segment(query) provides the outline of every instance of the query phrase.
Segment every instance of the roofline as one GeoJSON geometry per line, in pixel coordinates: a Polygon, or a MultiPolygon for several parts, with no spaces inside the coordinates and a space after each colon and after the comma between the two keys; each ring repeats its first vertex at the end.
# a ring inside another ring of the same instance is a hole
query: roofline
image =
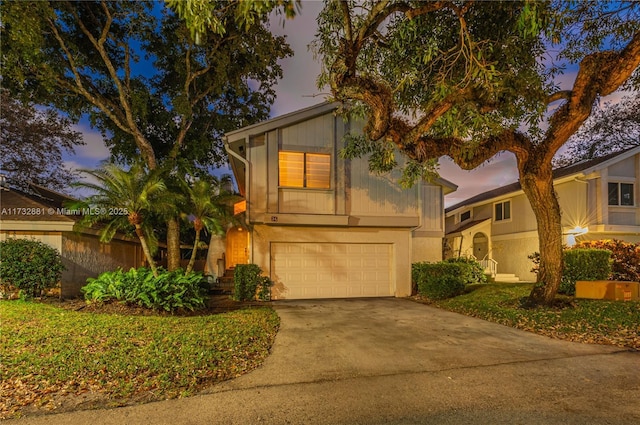
{"type": "Polygon", "coordinates": [[[284,127],[319,116],[331,111],[335,110],[340,106],[340,102],[324,102],[313,106],[298,110],[254,124],[226,133],[225,137],[229,142],[233,142],[242,139],[248,136],[264,133],[279,128],[284,127]]]}
{"type": "MultiPolygon", "coordinates": [[[[580,176],[585,177],[596,171],[607,167],[614,163],[621,161],[640,153],[640,145],[624,151],[612,153],[603,157],[582,161],[572,165],[554,170],[561,173],[562,170],[576,168],[575,172],[560,176],[553,179],[554,184],[564,183],[575,179],[580,176]],[[593,162],[594,164],[581,169],[579,164],[588,164],[593,162]]],[[[521,188],[519,180],[478,194],[451,206],[445,209],[445,216],[451,216],[463,209],[468,209],[476,206],[493,202],[525,193],[521,188]],[[513,185],[518,189],[492,196],[483,197],[483,195],[487,195],[502,188],[506,188],[513,185]],[[476,197],[477,201],[468,202],[476,197]]]]}

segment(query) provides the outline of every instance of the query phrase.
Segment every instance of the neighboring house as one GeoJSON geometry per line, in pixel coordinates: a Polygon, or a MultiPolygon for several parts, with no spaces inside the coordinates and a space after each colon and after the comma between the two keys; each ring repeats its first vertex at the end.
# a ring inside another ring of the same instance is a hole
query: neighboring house
{"type": "MultiPolygon", "coordinates": [[[[608,155],[604,157],[575,164],[554,171],[554,185],[561,209],[564,240],[569,246],[580,240],[616,239],[632,242],[640,242],[640,205],[638,201],[640,194],[640,146],[625,151],[608,155]]],[[[495,266],[499,277],[511,275],[515,279],[534,281],[536,276],[530,271],[533,265],[527,256],[539,250],[536,219],[529,203],[518,182],[474,196],[446,209],[445,257],[472,256],[484,261],[486,267],[495,266]]]]}
{"type": "Polygon", "coordinates": [[[442,179],[434,184],[422,183],[406,190],[397,185],[397,174],[379,175],[370,173],[367,159],[346,160],[339,156],[345,133],[359,131],[361,124],[347,122],[335,113],[338,105],[334,103],[325,103],[227,133],[225,144],[240,192],[246,201],[246,226],[230,228],[226,236],[225,268],[229,268],[241,263],[256,263],[273,281],[272,298],[281,299],[407,296],[411,294],[411,263],[418,261],[438,261],[442,259],[442,239],[444,232],[443,195],[456,189],[455,185],[442,179]]]}
{"type": "Polygon", "coordinates": [[[30,188],[33,193],[27,193],[4,186],[0,188],[0,240],[11,238],[36,239],[56,248],[61,254],[63,264],[66,268],[61,277],[61,297],[66,298],[79,296],[81,287],[85,285],[87,277],[95,277],[102,272],[116,269],[120,267],[126,270],[132,267],[142,266],[144,257],[141,247],[134,239],[117,236],[109,243],[100,243],[97,230],[78,226],[77,221],[81,216],[64,207],[62,203],[72,198],[32,184],[30,188]]]}

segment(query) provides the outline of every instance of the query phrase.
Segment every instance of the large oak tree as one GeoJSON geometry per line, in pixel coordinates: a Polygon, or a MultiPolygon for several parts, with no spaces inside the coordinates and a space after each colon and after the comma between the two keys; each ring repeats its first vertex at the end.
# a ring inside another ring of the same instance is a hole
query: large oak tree
{"type": "Polygon", "coordinates": [[[462,169],[474,169],[503,150],[512,152],[516,157],[521,186],[536,216],[541,258],[538,280],[529,298],[535,303],[549,303],[554,299],[562,274],[562,239],[561,214],[552,181],[552,158],[590,115],[595,101],[614,92],[625,84],[637,83],[640,52],[639,3],[536,1],[485,2],[477,1],[333,1],[328,1],[319,19],[319,30],[315,48],[324,59],[325,69],[319,83],[329,83],[335,99],[356,107],[366,119],[365,141],[354,138],[347,154],[371,153],[371,167],[382,170],[395,164],[394,151],[398,150],[410,159],[406,178],[410,180],[432,171],[435,158],[448,154],[462,169]],[[577,67],[576,75],[570,87],[559,87],[558,78],[564,65],[577,67]]]}
{"type": "MultiPolygon", "coordinates": [[[[202,170],[224,162],[221,138],[225,131],[265,119],[275,95],[271,88],[282,74],[277,60],[292,54],[284,38],[273,36],[266,26],[266,17],[257,17],[252,22],[239,25],[234,18],[238,4],[222,1],[210,2],[210,10],[219,18],[220,28],[200,33],[201,43],[192,42],[185,25],[159,2],[101,1],[2,2],[2,55],[3,85],[14,93],[37,102],[54,106],[76,117],[87,114],[93,124],[102,130],[115,159],[131,162],[140,155],[151,170],[161,166],[174,172],[180,159],[190,161],[202,170]]],[[[179,263],[178,211],[168,217],[169,269],[175,268],[179,263]]]]}

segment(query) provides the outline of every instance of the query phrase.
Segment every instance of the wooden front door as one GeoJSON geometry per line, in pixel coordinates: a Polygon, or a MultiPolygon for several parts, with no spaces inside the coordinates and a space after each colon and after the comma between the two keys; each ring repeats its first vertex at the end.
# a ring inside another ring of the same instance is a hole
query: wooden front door
{"type": "Polygon", "coordinates": [[[238,264],[248,264],[249,260],[249,233],[246,229],[234,227],[227,232],[226,239],[226,268],[228,269],[238,264]]]}

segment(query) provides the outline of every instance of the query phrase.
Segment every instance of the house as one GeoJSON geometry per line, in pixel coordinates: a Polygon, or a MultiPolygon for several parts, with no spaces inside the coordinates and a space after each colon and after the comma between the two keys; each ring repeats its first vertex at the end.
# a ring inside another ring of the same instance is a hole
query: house
{"type": "MultiPolygon", "coordinates": [[[[225,268],[231,268],[237,264],[256,263],[275,284],[272,290],[272,299],[284,299],[405,296],[411,295],[411,263],[418,261],[438,261],[442,259],[442,238],[444,234],[443,195],[456,189],[455,185],[442,179],[432,184],[423,182],[408,190],[402,189],[397,183],[397,174],[380,175],[369,173],[367,158],[351,160],[341,158],[339,152],[344,145],[343,136],[348,133],[361,131],[362,123],[346,121],[336,113],[337,103],[324,103],[228,133],[225,144],[240,193],[246,200],[237,207],[245,210],[245,226],[231,228],[227,233],[225,247],[225,268]]],[[[213,256],[221,260],[222,253],[213,256]]]]}
{"type": "MultiPolygon", "coordinates": [[[[631,149],[554,170],[554,184],[561,210],[564,241],[568,246],[582,240],[617,239],[632,242],[640,242],[640,206],[638,202],[640,182],[640,146],[631,149]]],[[[527,256],[539,250],[536,220],[529,203],[519,183],[511,184],[477,195],[446,209],[445,257],[474,256],[502,280],[516,280],[535,281],[535,275],[531,273],[532,263],[527,256]]]]}
{"type": "Polygon", "coordinates": [[[79,296],[81,287],[85,285],[87,277],[95,277],[102,272],[122,268],[140,267],[144,260],[142,249],[136,240],[118,235],[108,244],[99,242],[98,230],[78,226],[77,222],[82,213],[64,207],[63,202],[72,199],[66,196],[31,183],[29,193],[4,186],[0,187],[0,240],[15,238],[36,239],[57,249],[61,254],[63,264],[66,268],[61,277],[61,297],[70,298],[79,296]]]}

